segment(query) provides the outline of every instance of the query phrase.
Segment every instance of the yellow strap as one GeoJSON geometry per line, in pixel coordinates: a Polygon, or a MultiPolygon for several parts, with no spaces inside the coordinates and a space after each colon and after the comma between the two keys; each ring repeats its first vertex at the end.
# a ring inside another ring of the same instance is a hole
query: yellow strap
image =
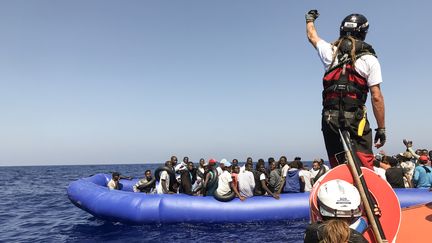
{"type": "Polygon", "coordinates": [[[363,110],[364,114],[363,112],[363,118],[360,120],[358,128],[358,133],[357,135],[361,137],[363,134],[366,123],[366,107],[364,107],[363,110]]]}

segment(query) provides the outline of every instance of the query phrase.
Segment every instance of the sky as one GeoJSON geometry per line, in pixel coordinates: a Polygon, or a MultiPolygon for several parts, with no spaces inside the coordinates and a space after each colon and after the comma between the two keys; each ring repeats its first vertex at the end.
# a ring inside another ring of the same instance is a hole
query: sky
{"type": "MultiPolygon", "coordinates": [[[[400,1],[396,4],[388,1],[329,1],[242,0],[122,1],[102,0],[48,1],[0,0],[0,166],[25,165],[108,164],[165,162],[172,154],[178,157],[189,156],[193,162],[200,158],[235,159],[243,161],[249,156],[258,159],[286,155],[290,160],[299,155],[305,160],[326,156],[321,130],[321,99],[323,67],[315,50],[306,39],[304,14],[311,9],[318,9],[321,15],[316,22],[316,27],[321,38],[330,42],[337,39],[341,20],[350,13],[362,13],[369,19],[370,27],[366,41],[374,46],[380,61],[384,80],[381,86],[386,106],[386,125],[388,141],[383,148],[389,155],[404,151],[403,138],[414,140],[414,148],[432,149],[430,123],[432,116],[429,110],[432,85],[429,70],[431,61],[430,1],[400,1]]],[[[367,104],[372,128],[377,128],[369,100],[367,104]]]]}

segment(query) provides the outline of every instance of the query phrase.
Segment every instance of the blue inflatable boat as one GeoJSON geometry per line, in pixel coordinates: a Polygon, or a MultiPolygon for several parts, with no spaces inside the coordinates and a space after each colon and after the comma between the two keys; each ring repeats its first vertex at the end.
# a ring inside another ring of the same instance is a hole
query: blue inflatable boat
{"type": "MultiPolygon", "coordinates": [[[[237,198],[229,202],[220,202],[212,197],[190,196],[182,194],[162,195],[154,194],[134,193],[132,189],[137,180],[120,180],[123,185],[123,190],[109,190],[106,186],[112,176],[107,174],[99,174],[72,182],[67,189],[68,196],[73,204],[98,218],[114,222],[120,222],[132,224],[167,223],[187,222],[191,223],[195,222],[204,223],[244,222],[257,221],[294,220],[309,220],[309,193],[299,193],[281,194],[280,200],[265,196],[253,197],[242,202],[237,198]]],[[[396,189],[395,191],[399,199],[401,207],[406,207],[432,202],[432,192],[420,189],[396,189]]]]}

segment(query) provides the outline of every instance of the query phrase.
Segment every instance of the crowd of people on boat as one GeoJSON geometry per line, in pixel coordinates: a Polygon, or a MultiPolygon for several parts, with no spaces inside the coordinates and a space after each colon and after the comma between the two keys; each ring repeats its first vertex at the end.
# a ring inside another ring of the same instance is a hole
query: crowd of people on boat
{"type": "MultiPolygon", "coordinates": [[[[270,196],[278,200],[281,193],[296,193],[310,191],[314,182],[329,170],[323,159],[315,159],[312,164],[312,168],[308,169],[302,162],[300,157],[296,157],[289,163],[286,156],[281,156],[278,161],[271,157],[265,163],[264,159],[259,159],[255,164],[250,156],[243,165],[240,165],[237,159],[230,160],[222,159],[218,161],[214,159],[200,159],[198,165],[190,161],[188,157],[184,157],[182,162],[178,163],[177,156],[171,156],[170,160],[166,161],[164,166],[160,167],[153,172],[147,169],[144,174],[144,178],[140,179],[133,187],[134,192],[138,192],[164,194],[171,194],[182,193],[197,196],[213,196],[222,201],[228,201],[237,196],[241,201],[254,196],[270,196]]],[[[119,189],[120,185],[119,181],[122,177],[118,172],[114,172],[107,186],[111,189],[119,189]]]]}
{"type": "Polygon", "coordinates": [[[432,150],[428,151],[427,149],[418,149],[414,150],[412,146],[412,141],[403,140],[406,149],[404,152],[391,156],[386,154],[384,151],[380,151],[375,157],[375,161],[374,168],[378,175],[379,175],[384,179],[394,188],[417,188],[430,189],[432,186],[432,169],[431,164],[432,150]]]}
{"type": "MultiPolygon", "coordinates": [[[[186,157],[179,164],[176,156],[172,156],[166,163],[154,171],[146,170],[143,177],[133,187],[134,192],[165,194],[172,194],[181,193],[196,196],[212,196],[221,201],[229,201],[236,197],[242,200],[255,196],[271,196],[278,200],[281,193],[296,193],[310,191],[317,180],[330,169],[325,163],[323,159],[314,159],[310,170],[305,166],[300,157],[296,157],[289,163],[286,156],[281,156],[277,161],[272,157],[268,158],[266,163],[263,158],[254,163],[252,158],[248,157],[242,166],[236,158],[229,161],[225,159],[218,160],[201,158],[197,165],[186,157]]],[[[384,151],[380,151],[375,157],[374,169],[376,173],[389,183],[394,188],[432,188],[432,169],[430,159],[432,152],[425,149],[412,149],[412,141],[403,140],[407,150],[394,156],[386,155],[384,151]]],[[[107,185],[109,189],[120,189],[119,181],[122,177],[119,173],[114,172],[112,178],[107,185]]]]}

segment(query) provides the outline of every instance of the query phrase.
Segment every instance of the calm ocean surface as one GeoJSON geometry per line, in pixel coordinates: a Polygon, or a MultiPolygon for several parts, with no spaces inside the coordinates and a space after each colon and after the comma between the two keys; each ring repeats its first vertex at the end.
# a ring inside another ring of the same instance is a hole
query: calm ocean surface
{"type": "Polygon", "coordinates": [[[160,242],[239,242],[243,241],[252,242],[303,242],[303,234],[307,221],[286,221],[233,224],[158,224],[138,226],[133,226],[103,221],[74,206],[69,200],[66,193],[67,186],[72,181],[98,173],[108,173],[112,171],[118,171],[125,175],[136,177],[141,177],[146,169],[154,169],[159,166],[155,164],[139,165],[96,165],[74,166],[39,166],[17,167],[0,167],[0,242],[147,242],[151,241],[160,242]]]}

